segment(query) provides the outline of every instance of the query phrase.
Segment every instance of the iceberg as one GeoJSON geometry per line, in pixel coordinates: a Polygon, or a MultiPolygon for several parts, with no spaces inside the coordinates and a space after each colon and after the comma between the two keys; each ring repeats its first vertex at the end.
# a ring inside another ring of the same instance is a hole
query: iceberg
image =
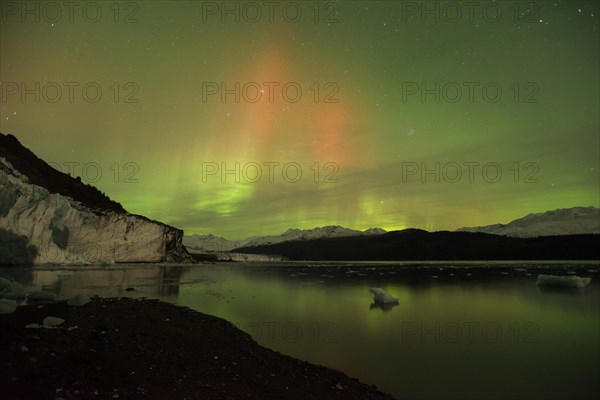
{"type": "Polygon", "coordinates": [[[370,292],[374,295],[374,301],[375,303],[384,304],[398,304],[398,298],[393,297],[393,296],[383,289],[381,288],[376,288],[373,287],[369,288],[370,292]]]}
{"type": "Polygon", "coordinates": [[[553,275],[539,274],[537,280],[536,284],[539,286],[552,286],[565,287],[584,288],[591,282],[591,278],[587,277],[582,277],[570,275],[571,276],[559,276],[553,275]]]}
{"type": "Polygon", "coordinates": [[[11,281],[2,277],[0,277],[0,292],[11,285],[11,281]]]}
{"type": "Polygon", "coordinates": [[[82,306],[90,302],[91,300],[87,295],[83,294],[79,294],[72,297],[67,300],[67,304],[71,306],[82,306]]]}
{"type": "Polygon", "coordinates": [[[22,299],[26,297],[26,294],[25,290],[22,285],[16,282],[11,282],[10,285],[0,292],[1,297],[3,297],[7,299],[22,299]]]}
{"type": "Polygon", "coordinates": [[[8,314],[12,313],[16,310],[17,306],[17,302],[15,300],[9,299],[1,299],[0,297],[0,314],[8,314]]]}
{"type": "Polygon", "coordinates": [[[43,325],[47,327],[55,327],[61,325],[65,322],[65,319],[60,318],[52,316],[48,316],[43,319],[43,325]]]}
{"type": "Polygon", "coordinates": [[[41,303],[52,302],[56,301],[56,294],[54,293],[42,290],[37,290],[32,292],[27,296],[28,302],[29,303],[41,303]]]}

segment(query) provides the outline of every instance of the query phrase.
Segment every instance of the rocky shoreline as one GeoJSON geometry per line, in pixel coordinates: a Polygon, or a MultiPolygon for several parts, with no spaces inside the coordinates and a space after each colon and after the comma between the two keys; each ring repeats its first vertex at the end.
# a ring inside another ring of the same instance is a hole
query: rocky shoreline
{"type": "Polygon", "coordinates": [[[19,306],[14,313],[0,316],[0,386],[3,398],[12,399],[222,399],[256,398],[264,399],[392,399],[392,397],[337,371],[292,358],[258,345],[251,337],[225,320],[157,300],[120,298],[93,298],[91,302],[79,307],[70,306],[65,302],[37,305],[19,306]],[[54,327],[34,327],[50,316],[65,320],[54,327]]]}

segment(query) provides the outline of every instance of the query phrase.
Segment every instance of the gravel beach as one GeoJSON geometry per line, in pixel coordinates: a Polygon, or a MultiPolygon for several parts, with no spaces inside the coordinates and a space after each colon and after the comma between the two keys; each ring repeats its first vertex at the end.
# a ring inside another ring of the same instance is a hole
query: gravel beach
{"type": "Polygon", "coordinates": [[[91,302],[81,307],[68,306],[66,302],[20,306],[14,313],[0,316],[0,397],[4,399],[209,399],[393,399],[387,395],[340,372],[289,357],[258,345],[250,336],[223,319],[197,312],[188,308],[148,299],[108,298],[93,298],[91,302]],[[63,323],[55,327],[47,327],[41,323],[48,316],[64,319],[63,323]]]}

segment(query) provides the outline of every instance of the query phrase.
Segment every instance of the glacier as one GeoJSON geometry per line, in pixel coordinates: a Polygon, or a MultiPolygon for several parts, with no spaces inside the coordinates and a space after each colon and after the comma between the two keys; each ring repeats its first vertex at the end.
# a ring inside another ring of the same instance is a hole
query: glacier
{"type": "MultiPolygon", "coordinates": [[[[70,196],[51,191],[39,184],[33,184],[31,180],[38,182],[48,175],[47,181],[56,182],[56,171],[20,144],[16,138],[0,134],[0,243],[0,265],[26,265],[49,264],[72,265],[128,263],[186,262],[192,259],[182,244],[183,231],[165,224],[113,207],[113,209],[76,200],[70,196]],[[24,173],[13,164],[28,163],[24,173]]],[[[77,186],[77,180],[61,173],[60,179],[86,196],[97,189],[77,186]]]]}

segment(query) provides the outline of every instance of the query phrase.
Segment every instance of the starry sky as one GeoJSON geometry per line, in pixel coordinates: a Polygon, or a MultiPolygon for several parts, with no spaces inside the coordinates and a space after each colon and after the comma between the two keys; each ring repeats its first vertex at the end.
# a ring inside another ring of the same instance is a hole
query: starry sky
{"type": "Polygon", "coordinates": [[[198,1],[80,2],[74,6],[33,2],[2,2],[0,33],[1,132],[15,134],[23,144],[54,166],[100,188],[130,211],[182,228],[188,234],[217,234],[231,239],[334,224],[361,230],[376,226],[390,230],[410,227],[437,230],[507,222],[530,213],[565,207],[600,205],[599,2],[593,1],[479,2],[471,8],[464,2],[359,1],[287,2],[202,2],[198,1]]]}

